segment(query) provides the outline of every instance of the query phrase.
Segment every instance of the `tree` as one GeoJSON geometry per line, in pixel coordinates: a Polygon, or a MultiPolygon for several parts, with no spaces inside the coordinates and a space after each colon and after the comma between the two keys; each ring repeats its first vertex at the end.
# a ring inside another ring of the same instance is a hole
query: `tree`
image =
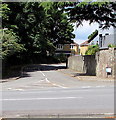
{"type": "Polygon", "coordinates": [[[90,21],[90,24],[94,22],[95,22],[99,23],[102,28],[104,29],[109,27],[112,26],[116,27],[115,25],[115,21],[116,17],[115,18],[115,13],[116,7],[115,9],[116,3],[116,2],[79,2],[71,4],[68,5],[70,6],[66,7],[66,11],[67,11],[70,18],[70,21],[78,23],[77,24],[77,26],[81,25],[84,20],[89,21],[90,21]]]}
{"type": "Polygon", "coordinates": [[[18,35],[17,37],[16,35],[13,31],[12,29],[5,28],[8,27],[9,16],[10,12],[11,12],[9,6],[8,8],[8,4],[4,3],[2,4],[1,5],[0,17],[1,17],[3,22],[2,27],[4,27],[0,29],[0,43],[1,49],[0,54],[0,58],[4,60],[5,58],[5,60],[9,58],[7,57],[14,55],[14,54],[22,52],[24,50],[24,46],[23,45],[18,43],[19,39],[18,35]]]}
{"type": "Polygon", "coordinates": [[[26,2],[28,3],[8,3],[8,7],[9,7],[11,11],[9,17],[9,23],[10,27],[15,26],[13,29],[20,38],[20,39],[19,43],[24,44],[24,46],[26,49],[29,56],[29,57],[34,55],[35,54],[39,54],[43,56],[45,56],[47,55],[47,51],[51,52],[55,51],[55,46],[54,46],[56,41],[68,41],[70,42],[73,37],[74,39],[74,34],[72,34],[73,28],[73,27],[68,21],[67,15],[64,12],[59,6],[59,4],[55,2],[54,3],[50,2],[47,4],[49,4],[49,8],[46,6],[45,5],[46,1],[43,6],[42,3],[36,3],[32,2],[30,3],[26,2]]]}
{"type": "Polygon", "coordinates": [[[90,40],[93,40],[98,34],[98,30],[95,30],[93,33],[88,36],[89,41],[90,40]]]}
{"type": "Polygon", "coordinates": [[[2,50],[0,54],[2,55],[0,56],[3,60],[8,58],[8,57],[13,55],[17,53],[17,54],[24,50],[25,50],[23,45],[22,44],[18,44],[18,42],[17,44],[18,38],[15,34],[16,33],[14,33],[10,30],[6,30],[8,31],[4,31],[2,35],[2,33],[1,31],[0,37],[2,41],[2,45],[0,46],[2,46],[2,50]]]}
{"type": "Polygon", "coordinates": [[[18,41],[22,44],[24,44],[26,50],[28,50],[24,54],[28,53],[29,58],[30,57],[34,54],[40,53],[42,52],[44,56],[44,54],[46,50],[46,46],[48,42],[44,37],[45,35],[45,30],[44,26],[45,20],[45,14],[43,8],[39,6],[39,3],[30,3],[26,2],[28,3],[23,2],[25,3],[9,3],[9,8],[11,9],[11,13],[9,17],[9,24],[15,24],[13,25],[17,26],[14,30],[19,37],[20,37],[20,41],[18,41]],[[16,12],[13,11],[16,9],[16,12]]]}
{"type": "Polygon", "coordinates": [[[8,14],[10,13],[10,8],[9,10],[8,4],[4,3],[2,4],[0,4],[0,9],[1,7],[0,12],[0,20],[1,18],[3,22],[4,20],[5,25],[4,23],[5,26],[7,22],[8,22],[9,18],[8,14]]]}
{"type": "Polygon", "coordinates": [[[47,33],[48,38],[49,36],[50,41],[54,43],[54,44],[59,43],[65,43],[65,41],[71,43],[72,41],[70,40],[76,36],[72,33],[74,29],[73,30],[73,26],[68,20],[68,18],[67,13],[64,12],[63,3],[64,2],[44,2],[40,4],[44,7],[44,9],[46,12],[46,16],[47,24],[46,26],[48,30],[47,33]]]}

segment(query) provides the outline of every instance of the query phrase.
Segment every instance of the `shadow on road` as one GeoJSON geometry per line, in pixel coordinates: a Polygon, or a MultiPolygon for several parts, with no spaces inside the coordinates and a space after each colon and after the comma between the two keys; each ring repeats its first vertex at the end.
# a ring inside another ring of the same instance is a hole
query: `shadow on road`
{"type": "Polygon", "coordinates": [[[60,65],[59,66],[57,65],[56,67],[56,64],[54,65],[33,65],[25,66],[23,69],[23,71],[28,72],[41,71],[46,71],[55,70],[62,69],[66,69],[66,66],[61,65],[63,66],[60,65]]]}
{"type": "Polygon", "coordinates": [[[53,65],[46,64],[48,65],[30,65],[26,66],[22,69],[22,73],[21,77],[30,77],[30,74],[28,72],[42,71],[49,71],[53,70],[66,69],[66,66],[65,65],[57,64],[53,64],[55,65],[51,64],[53,65]]]}
{"type": "Polygon", "coordinates": [[[66,69],[66,65],[64,64],[51,64],[53,65],[49,64],[43,64],[39,65],[37,64],[34,64],[30,65],[26,65],[23,67],[20,66],[12,67],[13,68],[9,70],[7,74],[7,75],[4,76],[0,82],[7,82],[9,78],[10,79],[16,79],[14,78],[18,79],[17,78],[27,77],[31,77],[29,73],[28,72],[43,71],[48,71],[62,69],[66,69]]]}
{"type": "Polygon", "coordinates": [[[73,73],[74,77],[79,76],[97,76],[95,75],[90,75],[86,73],[73,73]]]}

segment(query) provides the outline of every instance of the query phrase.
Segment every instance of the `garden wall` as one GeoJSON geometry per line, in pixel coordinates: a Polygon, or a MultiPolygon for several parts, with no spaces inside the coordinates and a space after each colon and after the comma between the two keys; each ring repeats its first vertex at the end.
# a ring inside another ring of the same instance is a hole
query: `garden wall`
{"type": "Polygon", "coordinates": [[[96,76],[105,78],[109,77],[110,78],[115,78],[116,76],[116,48],[108,48],[110,49],[106,48],[108,49],[101,49],[96,55],[97,66],[96,67],[96,76]],[[108,68],[112,69],[111,70],[111,73],[107,73],[106,70],[108,68]]]}
{"type": "Polygon", "coordinates": [[[109,48],[105,49],[100,49],[100,51],[96,53],[95,57],[94,55],[88,55],[82,56],[80,55],[76,56],[72,56],[68,58],[68,68],[71,69],[76,70],[78,72],[82,72],[87,74],[88,75],[96,75],[97,77],[106,78],[114,78],[112,79],[116,78],[116,48],[109,48]],[[106,69],[109,68],[111,69],[111,73],[106,72],[106,69]]]}
{"type": "Polygon", "coordinates": [[[91,75],[95,75],[96,73],[96,63],[95,56],[93,55],[87,55],[83,56],[79,55],[77,56],[72,56],[68,58],[68,68],[71,69],[76,70],[78,72],[87,73],[85,74],[91,75]]]}

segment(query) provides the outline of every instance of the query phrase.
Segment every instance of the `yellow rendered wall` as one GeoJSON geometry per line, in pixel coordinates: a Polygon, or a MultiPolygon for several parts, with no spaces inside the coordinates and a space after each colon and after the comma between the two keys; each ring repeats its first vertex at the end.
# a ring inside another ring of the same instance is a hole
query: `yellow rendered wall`
{"type": "Polygon", "coordinates": [[[80,53],[81,55],[85,55],[85,53],[88,49],[88,46],[81,46],[80,49],[80,53]]]}
{"type": "Polygon", "coordinates": [[[70,51],[70,44],[66,44],[63,46],[63,50],[66,51],[70,51]]]}
{"type": "Polygon", "coordinates": [[[79,50],[78,52],[79,48],[79,46],[75,45],[77,46],[74,46],[75,54],[79,54],[79,50]]]}
{"type": "Polygon", "coordinates": [[[78,52],[79,47],[80,46],[76,45],[72,48],[74,49],[70,49],[70,44],[64,44],[63,47],[63,49],[61,50],[66,51],[72,51],[73,55],[75,52],[75,54],[79,54],[79,50],[78,52]]]}

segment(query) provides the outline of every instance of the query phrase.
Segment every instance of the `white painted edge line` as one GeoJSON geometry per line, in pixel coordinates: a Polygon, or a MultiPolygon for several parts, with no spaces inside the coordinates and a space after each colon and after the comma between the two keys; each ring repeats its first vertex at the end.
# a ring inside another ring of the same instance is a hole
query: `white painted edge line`
{"type": "Polygon", "coordinates": [[[44,77],[45,75],[41,70],[40,72],[44,77]]]}
{"type": "Polygon", "coordinates": [[[46,80],[40,80],[38,81],[34,83],[37,83],[44,82],[46,80]]]}
{"type": "Polygon", "coordinates": [[[99,86],[95,86],[98,87],[107,87],[103,85],[99,86]]]}
{"type": "Polygon", "coordinates": [[[17,88],[8,88],[8,90],[13,90],[20,91],[24,91],[24,89],[19,89],[21,88],[17,89],[19,88],[15,89],[17,88]]]}
{"type": "Polygon", "coordinates": [[[50,83],[50,81],[46,78],[45,77],[46,82],[50,83]]]}
{"type": "Polygon", "coordinates": [[[91,88],[93,86],[83,86],[80,88],[91,88]]]}
{"type": "Polygon", "coordinates": [[[66,87],[53,83],[54,86],[57,86],[61,88],[65,88],[63,89],[68,88],[66,87]]]}
{"type": "Polygon", "coordinates": [[[82,99],[84,97],[58,97],[56,98],[24,98],[20,99],[22,98],[12,99],[0,99],[0,101],[25,101],[38,100],[56,100],[69,99],[82,99]]]}
{"type": "Polygon", "coordinates": [[[57,71],[52,70],[50,71],[43,71],[46,73],[57,72],[57,71]]]}
{"type": "Polygon", "coordinates": [[[13,88],[8,88],[6,89],[11,90],[13,88]]]}
{"type": "Polygon", "coordinates": [[[20,91],[24,91],[24,89],[14,89],[12,90],[20,91]]]}
{"type": "MultiPolygon", "coordinates": [[[[65,88],[63,89],[68,88],[66,87],[52,83],[47,79],[49,78],[45,78],[46,81],[46,82],[50,83],[55,86],[57,86],[61,88],[65,88]]],[[[45,77],[45,75],[42,71],[39,72],[45,77]]]]}

